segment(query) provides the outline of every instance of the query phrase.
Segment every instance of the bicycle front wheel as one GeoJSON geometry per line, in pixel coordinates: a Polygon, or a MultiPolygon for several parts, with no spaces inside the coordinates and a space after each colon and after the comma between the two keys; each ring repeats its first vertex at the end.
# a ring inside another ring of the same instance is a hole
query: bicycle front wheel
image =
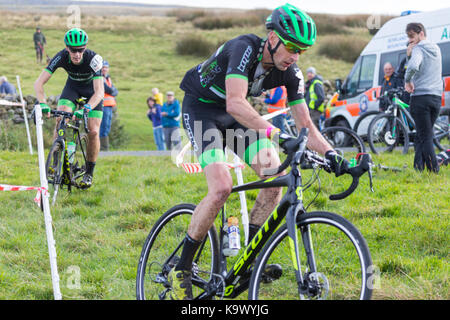
{"type": "Polygon", "coordinates": [[[311,212],[297,216],[297,236],[299,240],[299,253],[302,269],[303,283],[297,283],[296,276],[295,252],[292,247],[292,242],[289,237],[286,224],[277,231],[265,246],[257,261],[252,275],[249,292],[249,299],[273,300],[320,299],[330,299],[334,300],[349,299],[371,299],[374,276],[374,270],[369,250],[366,242],[359,231],[346,219],[336,214],[328,212],[311,212]],[[282,271],[279,279],[269,282],[264,272],[269,264],[278,264],[282,271]]]}
{"type": "Polygon", "coordinates": [[[331,126],[333,127],[328,127],[321,131],[321,133],[331,146],[344,157],[349,158],[356,157],[357,154],[366,152],[365,146],[362,139],[358,136],[356,132],[348,128],[339,126],[331,126]]]}
{"type": "Polygon", "coordinates": [[[380,114],[371,121],[368,131],[368,143],[373,153],[378,154],[385,152],[392,152],[397,147],[401,146],[404,154],[408,153],[409,143],[409,139],[408,130],[400,120],[400,119],[390,114],[380,114]]]}
{"type": "MultiPolygon", "coordinates": [[[[136,294],[138,300],[154,299],[165,299],[170,288],[167,278],[169,272],[177,263],[180,257],[184,241],[190,220],[195,208],[193,204],[181,204],[172,208],[162,215],[150,232],[144,244],[139,261],[136,280],[136,294]]],[[[216,228],[212,226],[196,254],[194,258],[192,269],[193,295],[195,297],[205,291],[213,275],[218,273],[219,265],[219,249],[216,228]]]]}
{"type": "Polygon", "coordinates": [[[55,185],[54,186],[60,183],[63,168],[63,164],[64,158],[63,159],[64,149],[62,143],[58,141],[55,141],[52,146],[48,155],[46,162],[46,174],[48,183],[55,185]]]}

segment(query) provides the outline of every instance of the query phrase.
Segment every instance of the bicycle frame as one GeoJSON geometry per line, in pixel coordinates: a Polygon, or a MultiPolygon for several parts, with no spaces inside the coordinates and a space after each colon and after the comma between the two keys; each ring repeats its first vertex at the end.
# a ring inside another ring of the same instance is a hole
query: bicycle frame
{"type": "Polygon", "coordinates": [[[393,105],[394,107],[393,114],[400,119],[407,129],[408,130],[408,134],[415,131],[415,130],[410,128],[415,128],[415,122],[412,117],[407,108],[409,108],[409,105],[400,100],[396,95],[395,95],[393,99],[393,105]],[[398,115],[398,111],[400,113],[401,117],[398,115]]]}
{"type": "MultiPolygon", "coordinates": [[[[303,192],[302,185],[302,178],[299,170],[296,166],[292,166],[292,170],[288,174],[278,177],[270,178],[233,187],[232,193],[257,189],[280,187],[288,187],[287,191],[280,202],[278,206],[266,220],[259,230],[243,251],[243,252],[224,278],[224,297],[229,298],[234,298],[244,291],[248,289],[249,279],[242,283],[238,282],[245,274],[271,236],[277,229],[285,217],[288,227],[288,231],[292,262],[296,271],[297,283],[303,283],[303,278],[301,271],[296,228],[296,218],[297,214],[305,212],[302,199],[303,192]]],[[[309,244],[309,237],[302,236],[306,249],[308,262],[314,263],[312,248],[309,244]]],[[[199,296],[198,299],[207,299],[217,294],[215,290],[209,291],[205,288],[206,291],[199,296]]],[[[303,152],[298,152],[298,159],[300,159],[303,152]]],[[[226,265],[222,262],[221,267],[225,269],[226,265]]],[[[312,271],[316,271],[314,266],[312,271]]]]}
{"type": "MultiPolygon", "coordinates": [[[[66,121],[66,117],[64,115],[58,125],[57,132],[57,137],[54,142],[59,142],[63,147],[63,151],[61,157],[61,175],[58,182],[56,180],[54,184],[65,184],[68,186],[68,190],[70,193],[72,184],[70,173],[71,168],[69,160],[68,149],[68,145],[66,142],[66,132],[67,128],[73,129],[73,141],[77,141],[79,146],[84,157],[86,150],[83,150],[83,146],[81,143],[80,132],[79,125],[73,125],[66,121]]],[[[72,179],[78,178],[77,176],[72,179]]]]}

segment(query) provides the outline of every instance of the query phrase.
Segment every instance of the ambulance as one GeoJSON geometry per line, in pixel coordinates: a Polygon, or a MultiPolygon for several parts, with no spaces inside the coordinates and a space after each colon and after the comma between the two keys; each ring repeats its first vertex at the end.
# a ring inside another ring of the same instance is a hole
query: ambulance
{"type": "MultiPolygon", "coordinates": [[[[379,97],[384,76],[383,67],[386,62],[390,62],[395,70],[406,55],[407,41],[405,30],[408,23],[413,22],[421,22],[425,27],[428,39],[440,47],[442,58],[442,69],[443,85],[442,106],[450,106],[450,8],[435,11],[416,13],[407,12],[402,16],[390,20],[383,25],[363,50],[344,82],[339,79],[336,80],[337,93],[333,96],[325,113],[326,121],[324,126],[331,126],[338,125],[353,128],[355,123],[359,116],[366,112],[379,109],[377,97],[379,97]]],[[[367,128],[359,128],[358,133],[363,130],[367,128]]]]}

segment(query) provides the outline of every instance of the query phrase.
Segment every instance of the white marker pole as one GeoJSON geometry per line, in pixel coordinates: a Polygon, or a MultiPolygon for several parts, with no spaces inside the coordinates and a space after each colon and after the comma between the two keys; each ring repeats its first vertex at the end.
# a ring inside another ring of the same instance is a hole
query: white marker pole
{"type": "MultiPolygon", "coordinates": [[[[50,213],[49,196],[49,192],[42,192],[42,204],[43,208],[49,255],[52,281],[54,296],[55,300],[62,300],[59,283],[59,276],[57,266],[55,243],[52,228],[52,218],[50,213]]],[[[35,108],[36,123],[37,143],[40,175],[41,187],[48,191],[48,183],[45,170],[43,135],[42,125],[43,125],[42,113],[40,105],[36,105],[35,108]]]]}
{"type": "Polygon", "coordinates": [[[16,75],[17,83],[19,91],[22,107],[23,111],[23,115],[25,123],[27,134],[29,146],[30,154],[33,154],[33,150],[31,140],[30,132],[29,127],[26,110],[25,106],[25,102],[23,98],[22,92],[20,84],[20,79],[18,75],[16,75]]]}

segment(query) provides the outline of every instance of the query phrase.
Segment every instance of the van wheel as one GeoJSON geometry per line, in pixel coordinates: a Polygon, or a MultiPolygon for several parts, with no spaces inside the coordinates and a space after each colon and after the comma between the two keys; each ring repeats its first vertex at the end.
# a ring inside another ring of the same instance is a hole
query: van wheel
{"type": "Polygon", "coordinates": [[[349,124],[346,120],[342,119],[341,119],[337,121],[335,125],[336,126],[343,127],[347,127],[345,128],[351,129],[349,124]]]}

